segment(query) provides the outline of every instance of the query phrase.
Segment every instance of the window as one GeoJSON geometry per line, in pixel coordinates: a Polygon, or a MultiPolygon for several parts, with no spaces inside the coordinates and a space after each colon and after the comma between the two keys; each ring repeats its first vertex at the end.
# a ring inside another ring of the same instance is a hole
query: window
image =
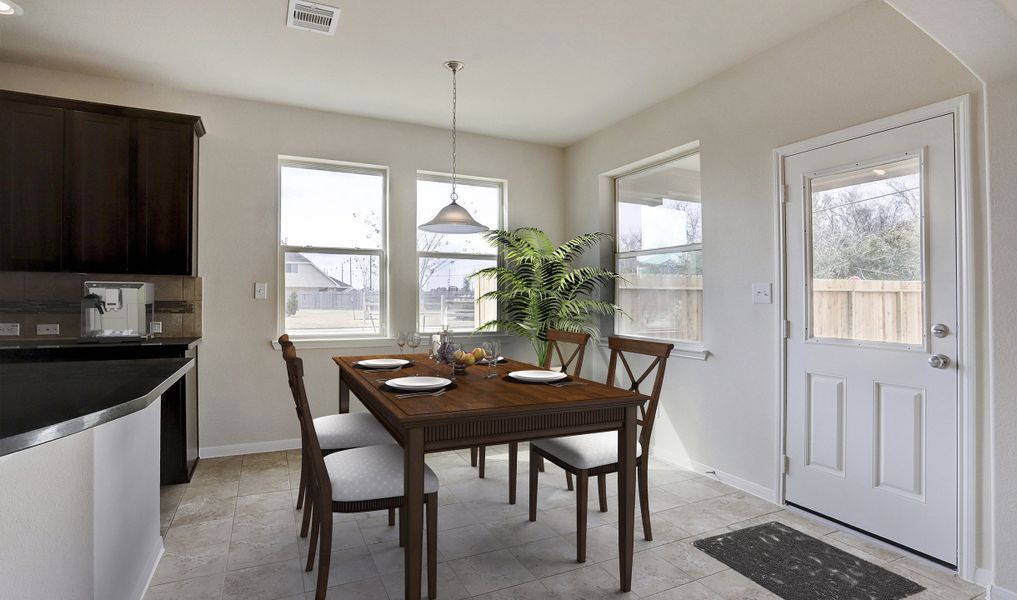
{"type": "Polygon", "coordinates": [[[281,159],[280,164],[280,250],[283,259],[284,291],[281,309],[284,320],[284,330],[291,335],[322,338],[380,336],[385,332],[386,298],[385,218],[387,186],[385,169],[300,159],[281,159]]]}
{"type": "Polygon", "coordinates": [[[702,228],[699,151],[615,179],[617,209],[616,230],[616,270],[624,278],[616,283],[616,302],[627,314],[615,317],[615,330],[619,334],[683,342],[698,346],[702,341],[703,292],[702,228]]]}
{"type": "MultiPolygon", "coordinates": [[[[480,269],[497,266],[497,252],[480,234],[452,235],[423,232],[417,229],[418,268],[418,323],[420,331],[439,331],[444,327],[459,331],[470,331],[497,316],[497,303],[492,300],[476,302],[481,295],[495,288],[493,280],[467,278],[480,269]]],[[[493,229],[502,227],[503,197],[503,182],[483,179],[457,177],[458,202],[468,210],[477,221],[493,229]]],[[[451,178],[444,176],[419,173],[417,183],[417,225],[422,224],[430,220],[448,202],[451,191],[451,178]]]]}

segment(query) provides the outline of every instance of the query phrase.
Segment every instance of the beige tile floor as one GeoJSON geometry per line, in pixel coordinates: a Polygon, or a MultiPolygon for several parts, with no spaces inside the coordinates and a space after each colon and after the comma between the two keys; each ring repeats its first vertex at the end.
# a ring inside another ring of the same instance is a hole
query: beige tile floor
{"type": "MultiPolygon", "coordinates": [[[[737,600],[777,597],[694,547],[694,539],[775,519],[914,580],[928,589],[914,600],[968,600],[981,597],[982,590],[942,570],[884,546],[798,515],[713,480],[657,462],[651,464],[650,502],[653,514],[654,541],[643,541],[638,517],[632,594],[620,594],[617,585],[617,538],[614,476],[609,478],[609,513],[598,512],[595,491],[591,494],[587,563],[575,563],[575,494],[564,489],[564,474],[552,465],[541,475],[538,522],[527,521],[525,445],[520,451],[520,504],[507,504],[507,455],[504,446],[488,448],[487,479],[480,480],[465,451],[428,455],[427,461],[440,477],[438,592],[441,599],[482,598],[486,600],[586,600],[598,598],[645,598],[655,600],[737,600]]],[[[314,597],[315,574],[302,571],[307,543],[298,536],[300,512],[294,509],[300,462],[299,452],[291,451],[201,460],[191,484],[162,488],[162,522],[165,550],[145,600],[294,600],[314,597]]],[[[336,516],[328,597],[362,600],[395,600],[403,597],[402,550],[384,512],[336,516]]]]}

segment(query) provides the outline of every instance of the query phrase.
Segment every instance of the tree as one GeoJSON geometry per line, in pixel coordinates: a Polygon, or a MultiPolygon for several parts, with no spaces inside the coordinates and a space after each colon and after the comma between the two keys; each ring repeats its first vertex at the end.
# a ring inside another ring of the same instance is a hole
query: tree
{"type": "Polygon", "coordinates": [[[298,310],[298,297],[296,291],[290,293],[286,303],[286,315],[291,317],[296,315],[298,310]]]}

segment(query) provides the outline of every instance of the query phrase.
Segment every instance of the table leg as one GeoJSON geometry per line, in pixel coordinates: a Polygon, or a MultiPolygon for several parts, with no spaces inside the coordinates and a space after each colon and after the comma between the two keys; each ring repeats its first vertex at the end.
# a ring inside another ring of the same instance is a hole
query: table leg
{"type": "Polygon", "coordinates": [[[340,368],[339,381],[339,413],[349,413],[350,394],[350,390],[343,376],[342,370],[340,368]]]}
{"type": "Polygon", "coordinates": [[[636,478],[636,432],[637,406],[625,408],[625,420],[622,428],[618,430],[618,497],[617,501],[619,514],[619,559],[620,589],[624,592],[631,591],[632,571],[634,543],[634,513],[636,478]]]}
{"type": "Polygon", "coordinates": [[[408,429],[404,444],[404,489],[406,504],[404,511],[406,519],[405,530],[406,535],[404,551],[405,581],[405,600],[420,600],[421,584],[422,541],[424,509],[423,505],[424,497],[424,467],[423,430],[418,428],[408,429]]]}

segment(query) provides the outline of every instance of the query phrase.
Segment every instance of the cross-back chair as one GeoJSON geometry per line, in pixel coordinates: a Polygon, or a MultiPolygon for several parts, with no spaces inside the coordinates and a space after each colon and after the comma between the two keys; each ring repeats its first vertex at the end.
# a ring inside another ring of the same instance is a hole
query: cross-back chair
{"type": "MultiPolygon", "coordinates": [[[[567,332],[553,329],[547,331],[548,345],[542,367],[546,369],[550,368],[556,358],[562,371],[572,377],[579,377],[583,366],[585,351],[590,335],[583,333],[567,332]],[[566,358],[567,349],[563,350],[561,343],[575,346],[566,358]]],[[[508,444],[509,464],[509,504],[516,504],[518,442],[512,442],[508,444]]],[[[485,471],[485,446],[479,446],[479,476],[484,479],[485,471]]],[[[538,467],[540,471],[544,470],[543,462],[538,460],[538,467]]],[[[471,459],[473,453],[477,452],[477,448],[473,448],[471,452],[471,459]]],[[[568,482],[569,490],[573,489],[569,478],[568,482]]]]}
{"type": "MultiPolygon", "coordinates": [[[[530,443],[529,508],[529,520],[535,522],[537,511],[538,472],[537,463],[540,458],[548,460],[576,476],[577,502],[577,561],[581,563],[586,561],[586,547],[588,488],[589,477],[597,476],[600,489],[600,510],[606,513],[606,475],[618,472],[617,434],[614,430],[613,431],[537,440],[530,443]]],[[[673,344],[613,336],[609,338],[610,359],[606,383],[615,386],[619,363],[623,366],[629,383],[620,387],[640,393],[640,386],[649,379],[653,383],[648,402],[641,407],[637,425],[639,429],[636,460],[638,492],[645,540],[652,540],[648,494],[648,469],[649,447],[663,383],[666,365],[673,344]],[[652,358],[650,364],[639,376],[635,375],[626,355],[639,355],[652,358]]]]}
{"type": "MultiPolygon", "coordinates": [[[[317,548],[318,554],[315,600],[325,600],[327,592],[332,540],[332,513],[352,513],[401,508],[405,506],[403,471],[403,449],[396,444],[388,444],[360,447],[325,455],[318,441],[309,409],[303,382],[303,361],[290,352],[286,357],[287,372],[301,431],[302,445],[306,448],[305,459],[309,463],[306,494],[306,502],[310,509],[312,521],[306,570],[312,571],[317,548]]],[[[437,505],[438,479],[432,470],[424,465],[424,500],[426,507],[428,597],[432,600],[436,598],[437,531],[437,505]]]]}

